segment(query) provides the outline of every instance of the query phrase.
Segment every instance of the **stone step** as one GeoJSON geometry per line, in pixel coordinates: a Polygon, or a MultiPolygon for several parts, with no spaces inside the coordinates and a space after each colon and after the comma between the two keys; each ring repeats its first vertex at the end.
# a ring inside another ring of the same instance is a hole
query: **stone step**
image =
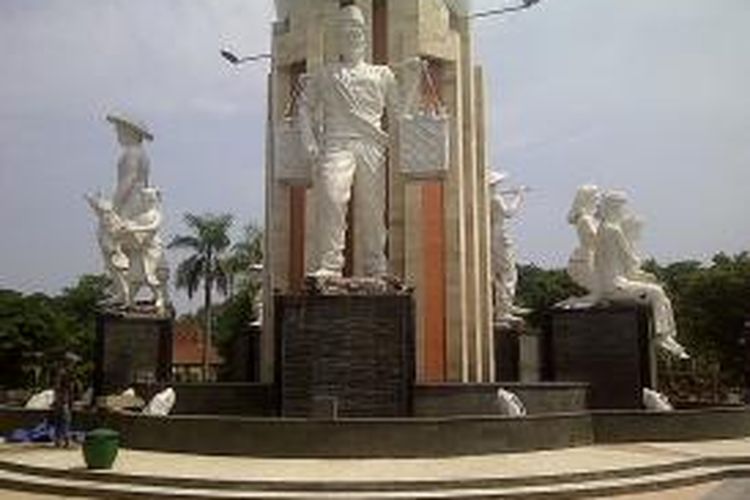
{"type": "Polygon", "coordinates": [[[456,498],[461,499],[496,498],[581,498],[664,490],[735,477],[750,477],[750,464],[719,460],[699,466],[696,461],[686,461],[683,467],[668,471],[645,467],[635,468],[627,475],[598,478],[587,478],[577,474],[556,476],[557,481],[539,484],[536,477],[519,478],[512,484],[454,480],[442,482],[421,482],[398,483],[395,490],[390,482],[366,482],[355,487],[350,483],[322,483],[282,481],[276,482],[273,488],[268,488],[269,483],[250,483],[227,481],[214,481],[212,488],[207,480],[202,488],[194,481],[185,482],[175,478],[148,477],[154,484],[143,484],[124,474],[92,473],[85,479],[75,471],[49,476],[40,467],[28,468],[26,473],[11,469],[0,463],[0,488],[60,495],[123,498],[189,498],[310,499],[345,499],[349,500],[394,499],[412,499],[419,500],[456,498]]]}

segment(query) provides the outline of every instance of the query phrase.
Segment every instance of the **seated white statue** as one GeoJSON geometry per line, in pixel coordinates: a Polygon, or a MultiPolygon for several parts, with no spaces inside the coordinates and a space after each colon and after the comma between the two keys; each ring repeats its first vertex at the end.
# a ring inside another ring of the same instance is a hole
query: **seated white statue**
{"type": "Polygon", "coordinates": [[[599,223],[596,215],[600,192],[599,187],[592,185],[584,185],[578,189],[567,219],[569,224],[574,225],[578,236],[579,244],[570,256],[567,267],[567,273],[576,284],[592,292],[588,296],[575,299],[581,303],[590,303],[596,301],[596,282],[594,270],[594,257],[596,241],[596,235],[599,223]]]}
{"type": "Polygon", "coordinates": [[[513,392],[500,388],[497,392],[497,398],[501,414],[513,417],[525,416],[527,413],[525,406],[519,397],[513,392]]]}
{"type": "Polygon", "coordinates": [[[607,192],[603,197],[600,208],[601,221],[596,234],[594,258],[595,283],[592,292],[603,300],[635,300],[649,304],[653,312],[655,334],[658,345],[670,353],[682,359],[689,357],[683,347],[675,340],[676,328],[671,303],[661,285],[657,284],[654,276],[644,272],[641,268],[641,260],[633,247],[639,235],[641,224],[639,219],[627,216],[624,210],[627,198],[623,192],[607,192]]]}
{"type": "Polygon", "coordinates": [[[665,412],[673,411],[674,409],[667,396],[657,391],[645,387],[642,392],[642,399],[645,410],[665,412]]]}

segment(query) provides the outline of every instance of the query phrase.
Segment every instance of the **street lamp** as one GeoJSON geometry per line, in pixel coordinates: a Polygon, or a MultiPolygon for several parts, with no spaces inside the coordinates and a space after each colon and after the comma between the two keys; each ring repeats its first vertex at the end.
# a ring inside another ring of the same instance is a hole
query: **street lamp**
{"type": "Polygon", "coordinates": [[[236,55],[232,52],[226,49],[220,51],[221,56],[230,63],[234,65],[238,65],[247,62],[252,62],[267,59],[271,59],[271,54],[267,53],[263,53],[255,54],[247,56],[240,57],[236,55]]]}
{"type": "Polygon", "coordinates": [[[473,19],[484,18],[516,11],[524,10],[529,8],[540,2],[540,0],[521,0],[521,4],[513,6],[494,9],[479,12],[467,15],[468,17],[473,19]]]}

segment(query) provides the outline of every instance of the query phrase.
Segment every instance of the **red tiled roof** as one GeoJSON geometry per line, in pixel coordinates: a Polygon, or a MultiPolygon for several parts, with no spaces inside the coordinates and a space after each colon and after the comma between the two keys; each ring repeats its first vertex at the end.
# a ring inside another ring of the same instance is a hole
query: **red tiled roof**
{"type": "MultiPolygon", "coordinates": [[[[178,321],[174,323],[173,342],[173,356],[172,363],[175,365],[201,365],[203,358],[203,329],[198,323],[191,321],[178,321]]],[[[210,365],[222,364],[223,360],[219,355],[212,344],[208,357],[210,365]]]]}

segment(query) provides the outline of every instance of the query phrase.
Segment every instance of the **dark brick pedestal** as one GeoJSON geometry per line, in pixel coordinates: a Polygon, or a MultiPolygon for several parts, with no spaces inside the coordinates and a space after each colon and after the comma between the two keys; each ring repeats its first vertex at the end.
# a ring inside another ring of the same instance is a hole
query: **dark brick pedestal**
{"type": "Polygon", "coordinates": [[[655,356],[651,340],[651,313],[648,307],[635,304],[614,304],[578,310],[554,309],[550,312],[542,341],[541,351],[544,380],[583,382],[590,384],[589,407],[593,409],[641,408],[643,387],[653,387],[655,382],[655,356]]]}
{"type": "Polygon", "coordinates": [[[173,320],[171,316],[129,313],[119,314],[104,312],[97,315],[95,354],[94,391],[96,396],[105,395],[113,391],[118,391],[137,383],[167,382],[171,379],[173,320]]]}
{"type": "Polygon", "coordinates": [[[228,354],[221,371],[222,377],[222,382],[258,382],[260,379],[260,343],[261,327],[257,324],[251,324],[244,330],[240,334],[235,336],[228,354]]]}
{"type": "Polygon", "coordinates": [[[506,323],[495,323],[493,326],[494,336],[496,380],[503,381],[515,382],[520,380],[520,337],[524,331],[524,326],[522,322],[516,322],[506,323]]]}
{"type": "Polygon", "coordinates": [[[412,300],[409,294],[379,294],[375,295],[325,295],[277,296],[275,301],[277,352],[277,377],[282,415],[314,418],[408,416],[411,412],[411,395],[414,377],[414,334],[412,300]]]}

